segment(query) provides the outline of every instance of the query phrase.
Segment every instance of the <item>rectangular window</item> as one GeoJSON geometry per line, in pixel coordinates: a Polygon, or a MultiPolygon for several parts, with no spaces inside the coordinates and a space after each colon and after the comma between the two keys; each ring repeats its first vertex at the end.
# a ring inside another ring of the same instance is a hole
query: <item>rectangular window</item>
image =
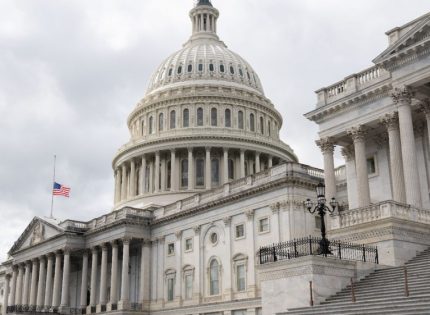
{"type": "Polygon", "coordinates": [[[375,158],[373,157],[367,159],[367,167],[368,175],[371,175],[376,173],[376,167],[375,158]]]}
{"type": "Polygon", "coordinates": [[[174,255],[175,253],[175,247],[174,243],[169,243],[167,248],[167,252],[168,256],[174,255]]]}
{"type": "Polygon", "coordinates": [[[241,292],[246,290],[246,280],[245,265],[238,265],[237,268],[236,272],[237,276],[237,291],[241,292]]]}
{"type": "Polygon", "coordinates": [[[191,274],[185,276],[185,299],[189,300],[192,299],[193,280],[193,278],[191,274]]]}
{"type": "Polygon", "coordinates": [[[270,231],[269,230],[269,219],[267,218],[263,218],[259,220],[259,232],[261,233],[270,231]]]}
{"type": "Polygon", "coordinates": [[[188,252],[193,250],[193,239],[191,238],[187,238],[185,241],[185,252],[188,252]]]}
{"type": "Polygon", "coordinates": [[[245,234],[245,229],[244,224],[238,224],[237,226],[236,224],[235,231],[235,238],[238,239],[244,238],[245,234]]]}
{"type": "Polygon", "coordinates": [[[169,301],[173,301],[174,297],[174,280],[173,278],[169,278],[167,284],[167,289],[168,293],[167,300],[169,301]]]}

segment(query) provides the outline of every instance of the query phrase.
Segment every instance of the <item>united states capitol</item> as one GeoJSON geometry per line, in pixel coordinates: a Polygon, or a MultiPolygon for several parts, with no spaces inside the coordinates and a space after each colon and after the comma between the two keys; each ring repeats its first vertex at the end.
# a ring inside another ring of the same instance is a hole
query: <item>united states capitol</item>
{"type": "Polygon", "coordinates": [[[316,91],[316,107],[304,116],[319,125],[318,141],[302,145],[320,147],[324,163],[324,170],[301,164],[292,147],[279,139],[283,118],[263,90],[263,84],[250,64],[238,54],[228,49],[217,33],[218,11],[210,0],[199,0],[189,13],[193,32],[181,49],[166,58],[154,71],[145,94],[132,110],[126,121],[131,137],[115,154],[112,164],[115,180],[113,210],[88,222],[35,217],[14,244],[0,267],[0,300],[2,314],[64,314],[249,315],[298,314],[429,314],[430,310],[430,38],[430,13],[387,31],[388,47],[372,60],[373,66],[316,91]],[[335,168],[334,151],[336,147],[341,148],[345,164],[335,168]],[[320,235],[327,226],[327,237],[320,235]]]}

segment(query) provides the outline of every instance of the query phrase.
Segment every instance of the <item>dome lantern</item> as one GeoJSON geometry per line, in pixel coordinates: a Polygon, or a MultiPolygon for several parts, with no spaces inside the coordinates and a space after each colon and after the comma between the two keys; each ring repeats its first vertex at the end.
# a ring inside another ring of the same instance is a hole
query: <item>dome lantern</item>
{"type": "Polygon", "coordinates": [[[219,11],[213,7],[210,0],[199,0],[197,4],[190,12],[190,17],[192,21],[192,35],[191,40],[199,38],[212,38],[218,40],[216,24],[219,16],[219,11]]]}

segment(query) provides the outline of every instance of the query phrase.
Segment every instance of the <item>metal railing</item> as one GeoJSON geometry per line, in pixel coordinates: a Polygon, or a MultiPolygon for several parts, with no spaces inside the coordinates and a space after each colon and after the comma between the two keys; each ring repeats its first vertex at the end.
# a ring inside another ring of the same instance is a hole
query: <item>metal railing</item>
{"type": "Polygon", "coordinates": [[[35,307],[30,306],[26,305],[11,305],[13,306],[8,306],[6,310],[6,313],[10,313],[23,314],[23,313],[28,314],[36,314],[40,315],[47,314],[53,315],[51,314],[58,314],[58,309],[52,309],[48,310],[44,309],[42,310],[35,307]]]}
{"type": "Polygon", "coordinates": [[[322,238],[309,236],[308,238],[295,239],[291,241],[265,246],[260,248],[257,254],[259,259],[259,264],[264,264],[283,260],[287,260],[305,256],[320,255],[327,257],[333,257],[338,259],[371,262],[378,264],[379,260],[377,247],[368,246],[335,240],[329,241],[329,254],[322,254],[321,246],[322,238]]]}

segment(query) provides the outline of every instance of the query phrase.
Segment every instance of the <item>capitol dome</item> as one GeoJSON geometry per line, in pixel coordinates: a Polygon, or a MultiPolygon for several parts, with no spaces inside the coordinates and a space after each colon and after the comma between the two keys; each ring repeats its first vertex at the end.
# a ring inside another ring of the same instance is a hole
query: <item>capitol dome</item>
{"type": "Polygon", "coordinates": [[[217,188],[236,180],[268,170],[276,164],[298,160],[292,149],[279,139],[279,132],[283,122],[281,116],[269,99],[265,96],[259,77],[251,66],[242,57],[228,49],[217,35],[217,21],[219,13],[209,0],[200,0],[190,12],[192,24],[192,33],[190,38],[181,49],[165,59],[152,75],[145,95],[128,117],[128,125],[131,136],[130,141],[120,148],[113,160],[113,167],[115,171],[115,208],[126,206],[140,207],[159,206],[177,201],[206,190],[217,188]]]}

